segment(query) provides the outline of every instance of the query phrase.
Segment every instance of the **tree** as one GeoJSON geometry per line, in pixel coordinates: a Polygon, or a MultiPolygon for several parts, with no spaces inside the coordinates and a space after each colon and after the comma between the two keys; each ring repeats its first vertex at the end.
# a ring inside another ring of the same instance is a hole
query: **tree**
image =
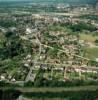
{"type": "Polygon", "coordinates": [[[6,41],[2,44],[5,45],[1,48],[0,49],[1,52],[0,53],[1,54],[3,58],[14,58],[12,57],[17,56],[23,53],[24,52],[21,42],[21,40],[18,34],[14,32],[9,31],[5,33],[6,41]]]}
{"type": "Polygon", "coordinates": [[[98,39],[94,41],[96,42],[94,43],[98,44],[98,39]]]}
{"type": "Polygon", "coordinates": [[[41,67],[38,72],[34,81],[34,86],[40,87],[38,86],[43,86],[43,80],[44,78],[43,77],[44,71],[41,67]]]}

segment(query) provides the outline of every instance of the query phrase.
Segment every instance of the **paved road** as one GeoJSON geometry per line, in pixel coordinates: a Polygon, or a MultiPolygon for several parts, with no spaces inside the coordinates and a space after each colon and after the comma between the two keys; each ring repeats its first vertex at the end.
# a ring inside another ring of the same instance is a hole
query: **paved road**
{"type": "MultiPolygon", "coordinates": [[[[29,72],[25,80],[26,82],[30,80],[34,80],[35,77],[33,73],[32,72],[34,68],[34,67],[36,64],[37,63],[33,63],[33,64],[30,68],[29,72]]],[[[34,62],[38,62],[36,61],[38,60],[41,53],[41,50],[42,46],[37,36],[37,32],[35,35],[37,43],[39,44],[39,52],[36,57],[35,56],[34,62]]]]}

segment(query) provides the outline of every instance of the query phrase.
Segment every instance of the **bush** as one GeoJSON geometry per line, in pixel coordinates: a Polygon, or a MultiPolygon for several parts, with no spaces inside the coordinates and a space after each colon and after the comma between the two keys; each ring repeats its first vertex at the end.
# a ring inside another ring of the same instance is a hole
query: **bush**
{"type": "Polygon", "coordinates": [[[33,87],[34,86],[34,82],[30,81],[29,81],[25,83],[24,86],[25,87],[33,87]]]}

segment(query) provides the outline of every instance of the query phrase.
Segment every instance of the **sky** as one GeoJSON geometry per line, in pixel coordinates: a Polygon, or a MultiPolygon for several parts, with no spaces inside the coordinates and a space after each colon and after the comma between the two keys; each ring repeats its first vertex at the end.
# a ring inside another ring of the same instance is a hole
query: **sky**
{"type": "Polygon", "coordinates": [[[32,1],[30,0],[0,0],[1,1],[32,1]]]}

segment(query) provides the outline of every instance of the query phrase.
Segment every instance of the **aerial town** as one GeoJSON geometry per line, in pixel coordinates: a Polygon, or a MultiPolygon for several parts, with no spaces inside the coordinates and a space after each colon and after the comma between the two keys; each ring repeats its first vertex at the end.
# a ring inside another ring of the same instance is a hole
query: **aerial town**
{"type": "MultiPolygon", "coordinates": [[[[31,4],[19,6],[15,5],[13,6],[10,4],[7,6],[3,4],[0,4],[0,87],[4,86],[3,84],[8,86],[13,85],[11,86],[28,87],[62,87],[77,86],[98,85],[98,3],[94,6],[86,4],[84,5],[74,5],[74,6],[67,4],[54,4],[49,5],[45,4],[37,4],[33,3],[31,4]]],[[[55,100],[66,100],[64,99],[52,99],[55,100]]],[[[30,100],[28,99],[17,99],[20,100],[30,100]]],[[[87,100],[93,100],[91,99],[84,99],[87,100]]],[[[43,100],[48,100],[46,99],[40,99],[43,100]]],[[[71,99],[65,99],[68,100],[73,100],[71,99]]],[[[36,99],[31,99],[34,100],[36,99]]],[[[76,99],[79,100],[81,99],[76,99]]],[[[96,100],[98,99],[93,99],[96,100]]]]}

